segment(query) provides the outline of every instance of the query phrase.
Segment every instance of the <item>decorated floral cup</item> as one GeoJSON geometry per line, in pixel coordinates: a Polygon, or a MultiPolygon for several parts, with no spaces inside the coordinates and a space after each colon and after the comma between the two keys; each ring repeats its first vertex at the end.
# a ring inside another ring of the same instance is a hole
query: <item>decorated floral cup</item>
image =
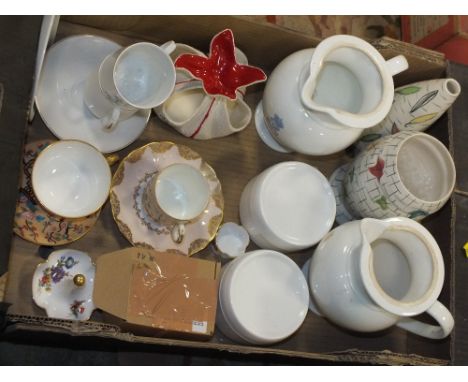
{"type": "Polygon", "coordinates": [[[108,160],[95,148],[89,144],[75,140],[64,140],[50,144],[38,155],[34,163],[31,177],[33,190],[38,202],[48,211],[58,216],[66,218],[78,218],[85,217],[98,211],[106,201],[109,194],[111,179],[111,174],[108,160]]]}
{"type": "Polygon", "coordinates": [[[194,167],[186,164],[177,163],[169,166],[154,175],[152,181],[150,181],[144,192],[142,201],[144,207],[148,213],[154,220],[171,229],[171,235],[174,242],[179,244],[184,239],[185,229],[185,225],[194,220],[204,211],[208,204],[210,197],[210,190],[208,182],[200,171],[194,167]]]}
{"type": "MultiPolygon", "coordinates": [[[[425,133],[405,131],[385,137],[371,145],[354,160],[345,171],[341,186],[341,192],[336,192],[338,216],[344,216],[339,214],[344,209],[349,218],[338,223],[363,217],[384,218],[402,216],[419,220],[441,209],[450,197],[455,185],[456,172],[454,163],[449,152],[445,146],[435,138],[425,133]]],[[[340,189],[339,181],[336,176],[344,168],[339,168],[332,177],[331,183],[336,189],[340,189]]]]}

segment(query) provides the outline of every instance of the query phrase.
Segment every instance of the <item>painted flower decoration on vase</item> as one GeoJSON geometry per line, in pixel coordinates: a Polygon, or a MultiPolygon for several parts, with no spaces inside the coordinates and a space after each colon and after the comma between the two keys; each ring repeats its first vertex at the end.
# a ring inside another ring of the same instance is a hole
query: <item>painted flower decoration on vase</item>
{"type": "Polygon", "coordinates": [[[210,52],[208,57],[191,54],[183,54],[178,57],[175,62],[175,67],[179,69],[183,69],[187,71],[194,77],[202,81],[203,87],[207,94],[214,96],[218,95],[226,97],[232,100],[237,99],[237,93],[239,89],[253,84],[265,81],[267,78],[266,74],[260,69],[253,66],[240,64],[236,61],[235,52],[234,36],[230,29],[226,29],[213,37],[210,46],[210,52]]]}

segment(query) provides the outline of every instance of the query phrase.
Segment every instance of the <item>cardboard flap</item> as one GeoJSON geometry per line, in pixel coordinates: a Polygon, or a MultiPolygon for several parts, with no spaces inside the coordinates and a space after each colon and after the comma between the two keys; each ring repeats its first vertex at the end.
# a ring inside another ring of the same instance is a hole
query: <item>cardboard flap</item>
{"type": "Polygon", "coordinates": [[[133,255],[137,249],[135,248],[129,248],[123,250],[114,252],[100,256],[96,262],[96,272],[95,276],[93,297],[96,307],[125,320],[127,316],[128,301],[133,263],[133,255]]]}
{"type": "Polygon", "coordinates": [[[172,254],[158,252],[153,250],[142,248],[127,248],[127,249],[103,255],[97,260],[94,295],[94,302],[97,307],[132,324],[179,332],[191,332],[199,330],[194,324],[202,323],[204,330],[201,334],[212,334],[214,330],[214,323],[216,311],[219,268],[219,263],[172,254]]]}

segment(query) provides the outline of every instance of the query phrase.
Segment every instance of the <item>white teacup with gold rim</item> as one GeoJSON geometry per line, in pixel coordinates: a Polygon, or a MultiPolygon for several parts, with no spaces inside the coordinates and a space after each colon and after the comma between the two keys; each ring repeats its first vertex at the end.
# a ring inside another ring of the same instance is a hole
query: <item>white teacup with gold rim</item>
{"type": "Polygon", "coordinates": [[[41,205],[47,210],[56,215],[67,218],[77,218],[87,216],[99,210],[105,202],[109,194],[111,179],[111,174],[108,162],[104,156],[94,147],[84,142],[73,140],[65,140],[53,143],[43,150],[38,156],[34,164],[32,172],[32,185],[35,196],[41,205]]]}
{"type": "Polygon", "coordinates": [[[207,181],[201,171],[192,166],[187,164],[178,163],[171,165],[156,173],[146,188],[142,198],[143,205],[149,215],[157,222],[171,228],[171,235],[174,242],[178,243],[182,242],[185,232],[185,225],[198,217],[206,208],[208,204],[210,196],[210,189],[207,181]]]}

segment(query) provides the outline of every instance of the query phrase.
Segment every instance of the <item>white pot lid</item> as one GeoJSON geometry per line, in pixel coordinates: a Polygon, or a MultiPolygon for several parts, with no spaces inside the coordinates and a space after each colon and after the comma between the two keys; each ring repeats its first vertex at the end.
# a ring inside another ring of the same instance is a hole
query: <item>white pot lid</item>
{"type": "Polygon", "coordinates": [[[309,301],[309,293],[307,283],[299,267],[288,257],[278,252],[269,250],[258,250],[245,255],[236,266],[231,279],[229,293],[231,308],[237,320],[246,332],[266,341],[279,341],[293,334],[302,324],[307,314],[309,301]]]}
{"type": "Polygon", "coordinates": [[[276,236],[289,243],[306,248],[314,245],[319,242],[332,226],[335,218],[336,205],[333,191],[328,181],[322,173],[314,167],[302,162],[290,161],[292,162],[283,162],[275,166],[274,170],[270,172],[262,186],[260,207],[266,223],[276,236]]]}

